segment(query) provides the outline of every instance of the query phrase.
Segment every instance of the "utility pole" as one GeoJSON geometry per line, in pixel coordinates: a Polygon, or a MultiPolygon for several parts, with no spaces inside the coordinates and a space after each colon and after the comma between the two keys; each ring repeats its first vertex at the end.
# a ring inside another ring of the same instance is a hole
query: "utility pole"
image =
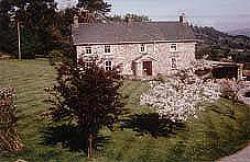
{"type": "Polygon", "coordinates": [[[20,23],[18,20],[17,24],[17,28],[18,40],[18,58],[20,61],[22,57],[21,50],[21,38],[20,27],[20,23]]]}

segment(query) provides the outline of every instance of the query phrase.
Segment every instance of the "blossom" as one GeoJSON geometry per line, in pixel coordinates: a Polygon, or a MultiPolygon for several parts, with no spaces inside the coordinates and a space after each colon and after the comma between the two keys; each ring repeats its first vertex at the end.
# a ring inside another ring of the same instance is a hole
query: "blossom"
{"type": "Polygon", "coordinates": [[[185,78],[179,76],[173,77],[168,78],[164,83],[155,81],[151,81],[150,86],[151,84],[151,89],[147,92],[141,95],[140,100],[140,105],[148,105],[155,109],[161,116],[165,116],[169,117],[173,122],[179,120],[184,121],[190,116],[197,117],[197,111],[203,110],[204,106],[201,106],[207,103],[212,103],[219,99],[220,95],[220,88],[219,84],[215,83],[212,80],[208,81],[201,80],[192,73],[193,72],[188,71],[184,73],[186,75],[185,78]]]}

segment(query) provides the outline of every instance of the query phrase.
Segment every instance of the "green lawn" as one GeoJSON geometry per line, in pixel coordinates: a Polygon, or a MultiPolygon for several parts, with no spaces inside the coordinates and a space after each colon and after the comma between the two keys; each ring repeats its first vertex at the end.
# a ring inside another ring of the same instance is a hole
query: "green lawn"
{"type": "MultiPolygon", "coordinates": [[[[148,89],[147,83],[131,81],[126,81],[121,89],[126,104],[125,107],[128,108],[130,113],[121,117],[123,129],[116,125],[113,131],[104,128],[100,133],[101,139],[98,148],[100,149],[96,156],[96,161],[105,162],[142,162],[151,161],[155,162],[186,161],[212,161],[219,158],[234,152],[246,144],[250,137],[250,108],[243,105],[235,104],[223,98],[215,104],[208,106],[205,112],[201,112],[198,119],[190,119],[186,124],[168,125],[170,122],[163,120],[158,120],[153,111],[147,107],[143,107],[138,104],[140,94],[148,89]]],[[[0,87],[6,87],[11,86],[15,88],[16,92],[16,102],[19,120],[18,123],[18,129],[21,134],[25,146],[25,150],[18,154],[5,154],[0,156],[0,162],[11,162],[18,159],[23,159],[32,162],[77,162],[86,161],[86,155],[82,152],[72,151],[68,148],[62,147],[61,141],[57,142],[55,136],[53,145],[45,142],[48,135],[45,130],[50,126],[49,121],[41,118],[39,114],[44,111],[47,107],[43,101],[46,97],[44,90],[47,87],[51,86],[56,74],[54,68],[49,65],[47,60],[25,60],[21,61],[15,60],[0,61],[0,87]]]]}

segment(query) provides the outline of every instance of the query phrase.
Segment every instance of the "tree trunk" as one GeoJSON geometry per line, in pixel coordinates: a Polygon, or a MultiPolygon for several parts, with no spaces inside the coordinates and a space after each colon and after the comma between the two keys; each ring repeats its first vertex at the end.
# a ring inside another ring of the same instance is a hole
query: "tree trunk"
{"type": "Polygon", "coordinates": [[[88,137],[88,157],[89,159],[93,157],[93,136],[91,132],[88,137]]]}

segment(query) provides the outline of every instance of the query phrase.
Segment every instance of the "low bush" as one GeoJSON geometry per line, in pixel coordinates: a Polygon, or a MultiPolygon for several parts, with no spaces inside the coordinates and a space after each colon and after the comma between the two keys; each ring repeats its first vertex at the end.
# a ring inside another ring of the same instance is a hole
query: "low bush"
{"type": "Polygon", "coordinates": [[[14,91],[11,89],[0,89],[0,152],[6,152],[4,151],[11,152],[21,151],[23,147],[21,140],[15,128],[17,118],[15,116],[15,107],[13,101],[14,91]]]}

